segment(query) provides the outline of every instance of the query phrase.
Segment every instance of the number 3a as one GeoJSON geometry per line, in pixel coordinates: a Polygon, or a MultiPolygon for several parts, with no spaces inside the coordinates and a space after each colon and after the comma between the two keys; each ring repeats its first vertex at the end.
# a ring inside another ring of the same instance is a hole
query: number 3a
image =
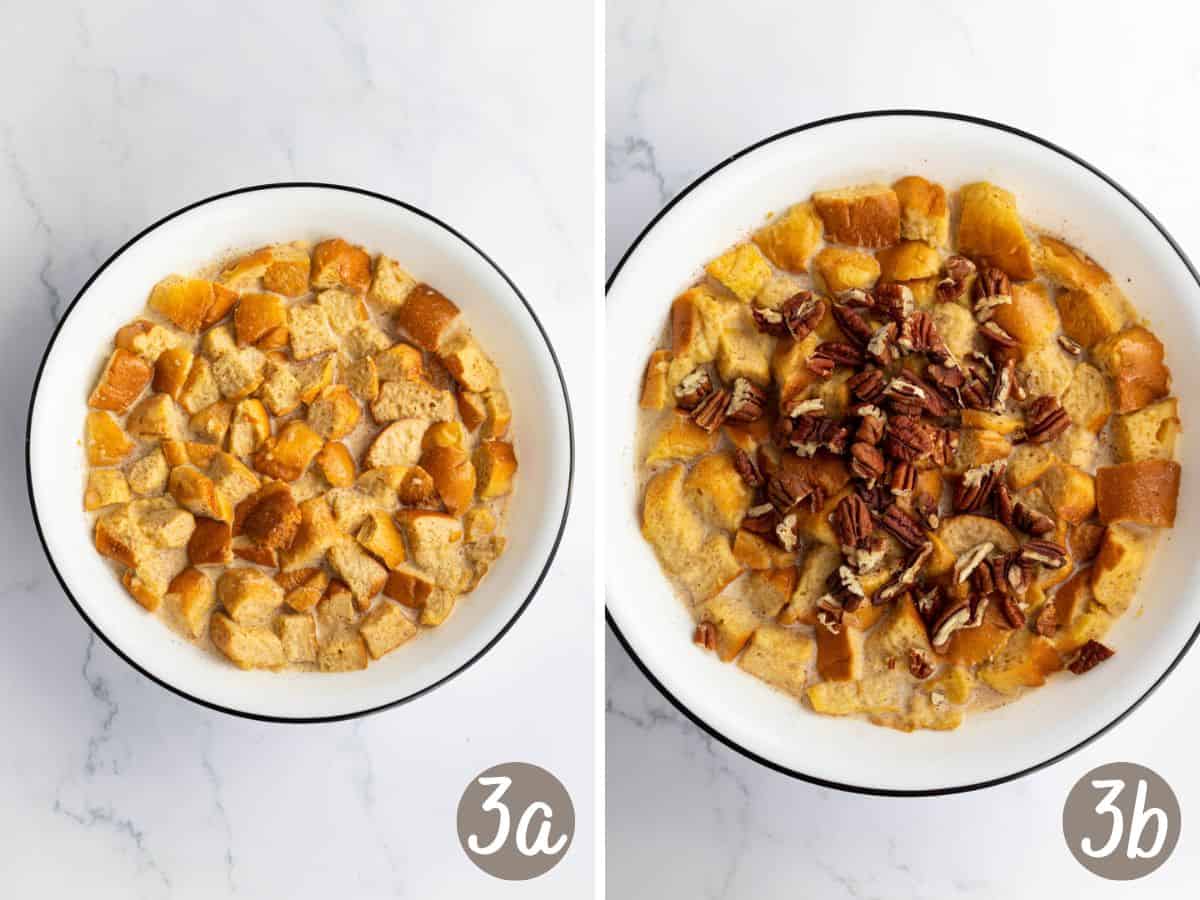
{"type": "MultiPolygon", "coordinates": [[[[522,855],[531,856],[539,854],[556,855],[562,850],[569,838],[564,834],[551,844],[550,837],[550,821],[553,811],[548,804],[538,801],[529,805],[521,815],[517,830],[517,849],[522,855]],[[543,818],[533,842],[529,842],[529,831],[535,813],[540,813],[543,818]]],[[[468,836],[467,843],[469,849],[476,854],[488,856],[498,852],[507,842],[511,825],[511,816],[507,805],[501,801],[512,783],[511,779],[503,776],[479,777],[478,782],[481,786],[494,788],[481,805],[483,812],[495,811],[500,817],[494,838],[485,845],[481,843],[479,835],[473,833],[468,836]]]]}
{"type": "Polygon", "coordinates": [[[511,785],[511,779],[503,776],[479,777],[478,782],[481,786],[495,788],[482,803],[481,808],[484,812],[497,812],[500,817],[494,838],[486,845],[481,845],[479,836],[473,833],[468,836],[467,845],[472,852],[485,856],[491,855],[499,851],[507,841],[511,824],[509,811],[506,805],[500,800],[511,785]]]}

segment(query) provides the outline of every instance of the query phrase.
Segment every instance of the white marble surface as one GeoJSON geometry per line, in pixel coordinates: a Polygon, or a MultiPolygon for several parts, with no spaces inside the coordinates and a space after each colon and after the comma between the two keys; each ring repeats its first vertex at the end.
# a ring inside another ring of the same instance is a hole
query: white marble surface
{"type": "MultiPolygon", "coordinates": [[[[667,0],[609,0],[607,18],[607,257],[610,270],[653,213],[698,175],[740,148],[791,125],[853,110],[893,107],[939,108],[990,117],[1031,130],[1072,149],[1117,179],[1158,216],[1195,260],[1200,254],[1200,223],[1194,215],[1196,126],[1188,114],[1200,85],[1194,50],[1195,12],[1157,2],[1099,8],[1090,3],[1011,0],[1007,4],[843,2],[822,5],[744,0],[735,6],[667,0]]],[[[610,635],[607,646],[607,883],[611,896],[739,898],[1154,897],[1193,897],[1200,866],[1193,818],[1200,813],[1200,772],[1195,765],[1195,710],[1200,700],[1200,655],[1195,650],[1137,713],[1082,752],[1029,778],[984,792],[939,799],[876,799],[812,787],[763,769],[713,740],[682,717],[644,677],[610,635]],[[1068,788],[1091,767],[1117,759],[1150,765],[1172,783],[1183,806],[1185,826],[1175,854],[1158,872],[1133,886],[1104,882],[1086,873],[1066,852],[1059,821],[1068,788]]]]}
{"type": "Polygon", "coordinates": [[[579,468],[592,466],[591,370],[591,332],[574,326],[592,313],[593,254],[592,27],[590,10],[551,1],[524,4],[520,14],[494,3],[174,3],[122,2],[27,5],[0,38],[0,78],[7,87],[0,117],[0,256],[5,277],[0,302],[0,406],[4,515],[0,528],[0,680],[5,696],[0,748],[0,893],[7,897],[584,897],[593,883],[593,619],[590,605],[591,481],[577,479],[573,515],[553,571],[523,618],[484,660],[430,696],[365,720],[328,726],[271,726],[207,712],[141,678],[92,636],[58,589],[33,533],[24,489],[22,433],[33,372],[56,318],[94,268],[142,226],[194,199],[236,186],[276,180],[325,180],[360,185],[414,202],[459,227],[507,270],[537,309],[563,361],[575,406],[579,468]],[[460,792],[477,771],[516,758],[554,770],[573,794],[580,823],[572,851],[550,875],[521,886],[493,881],[471,865],[458,846],[453,817],[460,792]]]}

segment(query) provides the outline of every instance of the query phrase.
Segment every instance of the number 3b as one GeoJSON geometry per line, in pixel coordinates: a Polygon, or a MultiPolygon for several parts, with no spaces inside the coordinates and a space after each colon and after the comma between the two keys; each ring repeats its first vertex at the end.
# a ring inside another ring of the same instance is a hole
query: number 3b
{"type": "MultiPolygon", "coordinates": [[[[1127,859],[1153,858],[1161,851],[1168,835],[1167,815],[1163,810],[1155,807],[1146,808],[1147,785],[1145,779],[1138,779],[1126,850],[1127,859]],[[1150,847],[1144,850],[1140,845],[1147,825],[1152,818],[1155,824],[1154,838],[1150,847]]],[[[1118,779],[1095,779],[1091,783],[1098,791],[1108,791],[1095,808],[1096,814],[1112,816],[1112,829],[1106,842],[1097,850],[1090,837],[1084,837],[1080,844],[1081,852],[1094,859],[1106,858],[1116,851],[1125,833],[1124,814],[1114,803],[1126,786],[1126,782],[1118,779]]]]}

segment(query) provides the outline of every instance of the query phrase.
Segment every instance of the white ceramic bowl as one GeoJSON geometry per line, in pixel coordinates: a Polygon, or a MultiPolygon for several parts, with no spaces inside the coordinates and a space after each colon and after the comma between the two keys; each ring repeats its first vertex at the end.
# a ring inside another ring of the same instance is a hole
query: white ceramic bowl
{"type": "Polygon", "coordinates": [[[34,388],[28,428],[27,463],[31,503],[45,550],[62,586],[83,617],[112,649],[145,675],[177,693],[212,708],[256,718],[285,721],[321,721],[356,716],[409,700],[439,685],[480,658],[508,630],[533,597],[553,559],[566,518],[573,473],[573,433],[566,387],[549,341],[530,306],[507,276],[473,243],[429,214],[382,195],[334,185],[278,184],[239,190],[198,202],[150,226],[114,254],[82,288],[51,338],[34,388]],[[507,524],[508,548],[478,589],[460,603],[448,621],[360,672],[340,674],[241,672],[214,655],[183,641],[129,598],[106,562],[95,552],[81,505],[85,465],[81,439],[86,399],[116,329],[141,312],[150,287],[167,273],[192,271],[227,250],[250,249],[283,239],[318,239],[335,234],[398,258],[414,274],[454,299],[501,369],[513,408],[515,443],[521,466],[507,524]]]}
{"type": "Polygon", "coordinates": [[[660,339],[671,299],[700,273],[701,265],[763,222],[764,213],[808,197],[813,190],[881,181],[916,172],[952,187],[983,178],[1015,191],[1023,217],[1080,245],[1118,278],[1164,342],[1185,418],[1197,414],[1188,393],[1200,380],[1200,284],[1188,260],[1148,212],[1117,185],[1081,160],[1033,136],[986,121],[934,113],[895,112],[855,115],[817,122],[774,136],[732,157],[695,182],[656,217],[632,246],[609,281],[608,318],[608,363],[606,486],[611,506],[606,528],[609,566],[607,600],[610,624],[645,672],[684,713],[733,748],[780,771],[827,785],[875,793],[916,794],[967,790],[1011,779],[1061,758],[1091,740],[1133,709],[1169,672],[1195,638],[1200,617],[1200,559],[1187,540],[1200,526],[1200,496],[1195,441],[1182,442],[1183,483],[1176,528],[1165,535],[1146,573],[1137,603],[1111,634],[1116,656],[1084,677],[1064,675],[1006,708],[969,717],[957,732],[904,734],[858,721],[817,716],[792,699],[691,645],[689,614],[669,588],[638,528],[633,448],[638,392],[646,356],[660,339]]]}

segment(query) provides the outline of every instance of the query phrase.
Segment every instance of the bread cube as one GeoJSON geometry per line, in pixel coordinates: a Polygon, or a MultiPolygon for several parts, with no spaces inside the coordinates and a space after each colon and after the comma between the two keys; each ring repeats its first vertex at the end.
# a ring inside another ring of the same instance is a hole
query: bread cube
{"type": "Polygon", "coordinates": [[[453,609],[456,599],[456,595],[440,587],[435,588],[422,606],[419,616],[420,624],[429,627],[435,627],[443,623],[449,616],[453,609]]]}
{"type": "Polygon", "coordinates": [[[808,667],[814,652],[814,643],[812,639],[801,633],[775,625],[762,625],[755,630],[738,664],[746,672],[798,698],[803,696],[808,667]]]}
{"type": "Polygon", "coordinates": [[[196,518],[195,527],[187,545],[188,559],[192,566],[207,565],[225,565],[232,561],[232,531],[229,523],[209,518],[196,518]]]}
{"type": "Polygon", "coordinates": [[[371,263],[369,255],[360,247],[352,245],[338,237],[320,242],[313,249],[311,261],[311,284],[314,289],[336,288],[341,287],[360,293],[367,291],[371,281],[371,263]]]}
{"type": "Polygon", "coordinates": [[[1175,518],[1181,470],[1180,464],[1171,460],[1150,459],[1100,467],[1096,473],[1096,499],[1100,521],[1105,524],[1117,522],[1134,522],[1147,525],[1173,527],[1175,518]]]}
{"type": "Polygon", "coordinates": [[[275,580],[258,568],[241,567],[224,570],[217,582],[217,598],[234,623],[250,627],[268,624],[284,601],[283,589],[275,580]]]}
{"type": "Polygon", "coordinates": [[[168,483],[168,490],[177,503],[197,516],[205,517],[227,522],[232,520],[232,506],[228,498],[218,492],[213,481],[192,465],[182,465],[171,470],[168,483]]]}
{"type": "Polygon", "coordinates": [[[796,569],[794,565],[781,569],[768,569],[751,571],[740,587],[740,594],[760,617],[770,620],[775,619],[790,599],[794,590],[796,579],[796,569]]]}
{"type": "Polygon", "coordinates": [[[210,362],[205,357],[197,357],[192,361],[182,387],[178,391],[177,398],[184,411],[192,415],[220,400],[222,396],[210,362]]]}
{"type": "Polygon", "coordinates": [[[456,447],[433,447],[423,452],[420,461],[420,467],[429,473],[433,480],[434,486],[447,511],[456,516],[467,510],[473,501],[477,483],[476,471],[468,452],[456,447]]]}
{"type": "Polygon", "coordinates": [[[894,190],[882,185],[867,185],[831,191],[817,192],[812,195],[812,203],[823,223],[827,240],[854,246],[878,248],[889,246],[900,240],[900,208],[898,196],[894,190]]]}
{"type": "Polygon", "coordinates": [[[807,549],[800,563],[797,581],[792,597],[778,617],[780,625],[789,625],[797,623],[815,624],[815,609],[817,601],[826,591],[826,580],[843,563],[840,548],[833,545],[818,544],[807,549]]]}
{"type": "Polygon", "coordinates": [[[499,372],[470,333],[460,333],[446,342],[440,355],[442,363],[462,388],[471,391],[482,392],[496,385],[499,380],[499,372]]]}
{"type": "Polygon", "coordinates": [[[335,333],[342,336],[348,335],[360,323],[369,321],[368,311],[360,295],[341,290],[332,289],[323,291],[318,296],[316,302],[325,312],[330,325],[335,333]]]}
{"type": "Polygon", "coordinates": [[[1040,267],[1049,279],[1058,285],[1079,290],[1097,290],[1111,283],[1111,276],[1093,260],[1081,251],[1063,241],[1048,235],[1038,235],[1040,248],[1038,259],[1040,267]]]}
{"type": "Polygon", "coordinates": [[[481,436],[486,439],[497,439],[504,438],[507,434],[511,424],[512,412],[507,393],[498,388],[484,392],[483,399],[486,416],[480,432],[481,436]]]}
{"type": "Polygon", "coordinates": [[[965,360],[970,353],[982,345],[982,339],[974,316],[969,309],[956,303],[938,303],[931,312],[934,325],[950,352],[959,360],[965,360]]]}
{"type": "Polygon", "coordinates": [[[372,304],[385,313],[393,313],[402,306],[418,282],[395,260],[381,254],[376,259],[374,273],[368,294],[368,299],[372,304]]]}
{"type": "Polygon", "coordinates": [[[381,510],[372,510],[357,530],[356,539],[361,546],[382,561],[388,569],[394,569],[406,559],[406,553],[401,535],[390,515],[381,510]]]}
{"type": "Polygon", "coordinates": [[[399,606],[387,603],[381,603],[365,616],[360,626],[360,632],[373,659],[378,659],[395,649],[415,636],[418,627],[401,611],[399,606]]]}
{"type": "Polygon", "coordinates": [[[345,385],[333,385],[324,389],[308,409],[307,420],[309,427],[316,433],[326,440],[337,440],[351,433],[357,425],[361,416],[361,411],[357,401],[345,385]]]}
{"type": "Polygon", "coordinates": [[[182,432],[182,427],[177,407],[170,397],[164,394],[152,394],[135,406],[126,419],[126,427],[130,433],[143,438],[173,439],[179,437],[182,432]]]}
{"type": "Polygon", "coordinates": [[[1006,695],[1013,695],[1023,687],[1034,687],[1044,685],[1047,675],[1062,669],[1062,662],[1052,643],[1045,638],[1023,629],[1016,631],[999,652],[979,669],[979,677],[996,691],[1006,695]]]}
{"type": "Polygon", "coordinates": [[[97,518],[94,530],[94,545],[101,555],[127,566],[135,566],[140,558],[147,552],[147,541],[129,510],[128,506],[122,506],[97,518]]]}
{"type": "Polygon", "coordinates": [[[890,611],[866,637],[863,648],[865,664],[873,674],[881,674],[897,667],[907,669],[910,652],[919,652],[931,660],[933,656],[925,624],[918,612],[909,594],[904,594],[892,607],[890,611]]]}
{"type": "Polygon", "coordinates": [[[1177,399],[1171,398],[1145,406],[1140,410],[1115,417],[1112,430],[1112,440],[1117,459],[1121,462],[1137,462],[1145,460],[1164,460],[1173,458],[1175,444],[1180,428],[1177,399]]]}
{"type": "MultiPolygon", "coordinates": [[[[161,578],[155,579],[160,583],[156,584],[144,577],[144,573],[150,566],[150,559],[146,559],[137,569],[126,569],[122,574],[121,580],[128,593],[142,606],[148,611],[153,612],[157,611],[161,605],[166,589],[166,585],[161,578]]],[[[159,564],[161,567],[161,560],[157,560],[159,564]]],[[[169,573],[164,576],[169,578],[169,573]]]]}
{"type": "Polygon", "coordinates": [[[416,465],[420,460],[422,449],[422,439],[429,426],[428,420],[412,418],[398,420],[390,424],[379,433],[372,442],[364,458],[364,466],[369,469],[382,466],[399,465],[416,465]]]}
{"type": "Polygon", "coordinates": [[[650,447],[644,463],[651,466],[661,462],[691,459],[713,450],[720,436],[718,432],[710,433],[696,426],[686,414],[675,413],[662,422],[657,433],[651,440],[650,447]]]}
{"type": "Polygon", "coordinates": [[[142,496],[160,495],[165,491],[170,468],[161,447],[157,447],[135,462],[128,470],[128,483],[132,491],[142,496]]]}
{"type": "Polygon", "coordinates": [[[283,549],[291,545],[298,531],[302,518],[300,509],[286,482],[270,482],[242,501],[238,506],[235,520],[238,533],[244,535],[260,547],[277,550],[283,549]]]}
{"type": "Polygon", "coordinates": [[[285,613],[280,615],[276,623],[276,627],[287,661],[294,663],[315,663],[317,659],[318,647],[315,622],[312,616],[306,613],[285,613]]]}
{"type": "Polygon", "coordinates": [[[881,268],[878,260],[870,254],[838,246],[829,246],[821,249],[816,255],[813,261],[814,270],[828,293],[837,294],[851,289],[866,290],[872,287],[880,277],[881,268]]]}
{"type": "Polygon", "coordinates": [[[906,240],[922,241],[933,247],[945,247],[949,241],[949,209],[945,190],[940,184],[932,183],[916,175],[902,178],[892,185],[899,201],[901,237],[906,240]]]}
{"type": "Polygon", "coordinates": [[[130,502],[131,496],[130,488],[125,476],[119,469],[91,469],[88,474],[88,479],[84,497],[84,507],[86,511],[93,511],[111,505],[130,502]]]}
{"type": "Polygon", "coordinates": [[[210,635],[214,645],[240,669],[281,668],[287,660],[280,638],[270,628],[243,626],[221,612],[215,612],[211,618],[210,635]]]}
{"type": "Polygon", "coordinates": [[[822,224],[809,203],[800,203],[792,206],[753,234],[754,243],[770,261],[780,268],[794,272],[807,272],[809,260],[821,242],[822,234],[822,224]]]}
{"type": "Polygon", "coordinates": [[[256,293],[244,295],[240,300],[234,312],[234,324],[237,346],[270,344],[273,348],[286,344],[287,322],[287,312],[283,299],[275,294],[256,293]]]}
{"type": "Polygon", "coordinates": [[[1108,381],[1100,371],[1088,363],[1084,362],[1077,365],[1074,369],[1071,383],[1061,397],[1061,403],[1074,424],[1096,434],[1103,428],[1111,413],[1112,407],[1111,389],[1108,381]]]}
{"type": "Polygon", "coordinates": [[[129,509],[143,535],[152,547],[171,549],[182,548],[187,544],[195,529],[195,518],[191,513],[180,507],[169,496],[135,500],[129,505],[129,509]]]}
{"type": "Polygon", "coordinates": [[[1068,389],[1074,377],[1075,361],[1060,349],[1057,343],[1052,342],[1026,353],[1024,357],[1017,365],[1017,377],[1030,397],[1034,397],[1046,395],[1058,398],[1068,389]]]}
{"type": "Polygon", "coordinates": [[[381,353],[392,346],[393,340],[372,322],[364,321],[356,324],[343,338],[343,348],[348,358],[352,360],[357,360],[370,355],[381,353]]]}
{"type": "Polygon", "coordinates": [[[1058,295],[1057,301],[1063,332],[1087,350],[1116,334],[1124,327],[1126,320],[1125,314],[1118,302],[1111,294],[1092,290],[1067,290],[1058,295]]]}
{"type": "Polygon", "coordinates": [[[1015,198],[1010,192],[986,182],[979,182],[963,186],[960,191],[961,208],[956,241],[958,252],[980,262],[999,267],[1013,279],[1028,280],[1035,276],[1031,244],[1023,229],[1017,210],[1015,198]]]}
{"type": "Polygon", "coordinates": [[[942,574],[953,568],[954,562],[964,553],[984,543],[991,543],[997,553],[1006,553],[1017,549],[1018,543],[1012,532],[1000,522],[987,516],[968,514],[945,517],[935,533],[937,539],[926,569],[928,575],[942,574]]]}
{"type": "Polygon", "coordinates": [[[134,354],[153,367],[163,352],[178,345],[179,340],[175,333],[164,327],[145,320],[137,320],[119,329],[114,339],[115,346],[134,354]]]}
{"type": "Polygon", "coordinates": [[[809,686],[804,692],[813,710],[820,714],[840,716],[856,714],[863,711],[858,682],[846,681],[822,681],[809,686]]]}
{"type": "Polygon", "coordinates": [[[1099,553],[1091,570],[1091,586],[1095,601],[1113,616],[1120,616],[1127,610],[1136,593],[1149,548],[1149,538],[1127,525],[1113,525],[1106,529],[1099,553]]]}
{"type": "Polygon", "coordinates": [[[879,250],[876,257],[880,267],[882,281],[897,281],[904,282],[937,276],[941,268],[941,258],[939,252],[928,244],[919,240],[912,240],[879,250]]]}
{"type": "Polygon", "coordinates": [[[216,486],[217,490],[235,506],[259,488],[261,481],[251,470],[235,457],[230,454],[218,451],[214,453],[208,467],[208,474],[216,486]]]}
{"type": "Polygon", "coordinates": [[[748,302],[767,284],[772,274],[771,267],[757,245],[749,242],[732,248],[707,264],[706,271],[709,276],[721,284],[741,301],[748,302]]]}
{"type": "Polygon", "coordinates": [[[188,378],[193,362],[193,354],[187,347],[176,346],[164,350],[156,359],[151,387],[156,393],[164,393],[178,400],[188,378]]]}
{"type": "Polygon", "coordinates": [[[1012,452],[1012,446],[1007,438],[1000,434],[985,429],[965,428],[961,430],[955,458],[948,471],[954,474],[962,474],[972,469],[1000,460],[1006,459],[1012,452]]]}
{"type": "Polygon", "coordinates": [[[817,653],[817,671],[822,679],[828,681],[856,681],[863,676],[863,633],[850,622],[844,622],[833,632],[822,621],[817,620],[814,630],[817,653]]]}
{"type": "Polygon", "coordinates": [[[393,381],[423,380],[425,376],[424,361],[422,352],[409,344],[398,343],[372,356],[376,365],[378,377],[381,382],[393,381]]]}
{"type": "Polygon", "coordinates": [[[216,604],[215,586],[210,578],[201,571],[190,566],[182,571],[170,581],[165,599],[171,612],[176,616],[185,633],[193,639],[202,637],[210,615],[216,604]]]}
{"type": "Polygon", "coordinates": [[[262,383],[265,375],[266,359],[261,351],[253,347],[246,347],[241,349],[224,354],[212,364],[212,375],[222,396],[233,401],[240,400],[255,392],[262,383]]]}
{"type": "Polygon", "coordinates": [[[95,387],[89,397],[88,406],[94,409],[125,413],[151,381],[152,371],[150,364],[130,351],[117,347],[110,356],[95,387]]]}
{"type": "Polygon", "coordinates": [[[1013,337],[1027,351],[1036,349],[1054,341],[1060,326],[1059,313],[1040,282],[1014,283],[1011,288],[1011,302],[994,307],[991,318],[1013,337]]]}
{"type": "Polygon", "coordinates": [[[365,356],[352,362],[344,360],[342,368],[345,384],[362,403],[369,404],[377,398],[380,384],[377,366],[372,356],[365,356]]]}
{"type": "Polygon", "coordinates": [[[274,436],[266,441],[254,455],[254,467],[263,474],[284,481],[294,481],[302,475],[312,460],[324,445],[323,438],[302,421],[294,420],[289,422],[274,436]]]}
{"type": "Polygon", "coordinates": [[[271,431],[270,420],[266,409],[262,402],[255,398],[247,398],[238,402],[234,410],[228,434],[229,440],[228,444],[230,453],[239,457],[249,457],[270,437],[271,431]]]}
{"type": "Polygon", "coordinates": [[[1094,596],[1091,587],[1091,580],[1093,573],[1091,569],[1078,569],[1060,585],[1049,602],[1054,603],[1056,620],[1060,629],[1066,629],[1088,609],[1094,596]]]}
{"type": "Polygon", "coordinates": [[[219,401],[195,413],[189,420],[189,427],[202,439],[218,445],[222,443],[231,423],[234,408],[232,403],[225,401],[219,401]]]}
{"type": "Polygon", "coordinates": [[[133,449],[135,445],[126,433],[119,422],[107,411],[88,411],[85,421],[85,451],[88,463],[95,466],[113,465],[121,462],[133,449]]]}
{"type": "Polygon", "coordinates": [[[293,356],[299,360],[306,360],[338,348],[338,337],[331,328],[326,312],[319,305],[301,303],[288,307],[288,331],[293,356]]]}
{"type": "Polygon", "coordinates": [[[327,442],[318,453],[314,459],[314,463],[326,481],[333,487],[347,487],[353,483],[357,473],[353,458],[344,444],[337,442],[327,442]]]}
{"type": "Polygon", "coordinates": [[[171,275],[161,280],[152,289],[148,303],[150,308],[164,316],[181,329],[193,334],[198,332],[214,302],[214,284],[209,280],[171,275]]]}
{"type": "Polygon", "coordinates": [[[387,570],[355,543],[341,542],[330,548],[328,555],[329,562],[334,570],[351,590],[355,604],[362,610],[369,609],[372,600],[382,589],[387,579],[387,570]]]}
{"type": "Polygon", "coordinates": [[[642,505],[642,533],[657,553],[665,568],[673,574],[680,574],[699,551],[704,537],[704,527],[700,516],[687,500],[684,492],[685,466],[676,465],[654,476],[647,484],[642,505]]]}
{"type": "Polygon", "coordinates": [[[424,380],[407,380],[403,381],[386,381],[381,384],[378,397],[371,405],[372,416],[379,425],[401,419],[422,419],[430,421],[448,421],[454,419],[455,403],[453,393],[435,387],[424,380]]]}
{"type": "Polygon", "coordinates": [[[752,609],[742,599],[726,595],[718,595],[704,602],[699,611],[699,621],[713,626],[716,634],[716,652],[723,663],[736,658],[761,622],[752,609]]]}
{"type": "Polygon", "coordinates": [[[697,366],[715,360],[725,319],[734,307],[717,299],[706,287],[694,287],[680,295],[671,304],[671,327],[673,359],[668,377],[672,389],[697,366]]]}
{"type": "Polygon", "coordinates": [[[742,479],[734,466],[731,455],[724,453],[716,453],[700,459],[692,468],[685,479],[684,486],[688,497],[705,519],[713,526],[728,531],[736,531],[753,498],[752,492],[742,479]]]}
{"type": "Polygon", "coordinates": [[[412,609],[421,609],[436,588],[436,584],[422,573],[404,566],[393,567],[383,590],[384,595],[412,609]]]}
{"type": "Polygon", "coordinates": [[[749,307],[741,307],[725,318],[725,326],[719,336],[717,354],[717,368],[722,379],[730,384],[739,377],[746,378],[762,387],[769,385],[771,378],[771,359],[775,344],[775,338],[757,331],[749,307]]]}
{"type": "Polygon", "coordinates": [[[1057,519],[1070,523],[1079,523],[1090,517],[1096,507],[1095,481],[1091,475],[1072,465],[1059,464],[1052,467],[1038,482],[1057,519]]]}
{"type": "MultiPolygon", "coordinates": [[[[181,444],[184,451],[180,465],[189,463],[201,469],[206,469],[219,451],[216,445],[204,442],[163,440],[161,444],[164,448],[164,452],[166,456],[166,448],[181,444]]],[[[172,449],[172,458],[176,456],[176,451],[172,449]]]]}
{"type": "Polygon", "coordinates": [[[510,494],[513,488],[513,479],[519,466],[511,443],[493,440],[482,441],[473,456],[475,471],[477,475],[477,492],[480,499],[491,499],[510,494]]]}
{"type": "Polygon", "coordinates": [[[418,346],[427,351],[438,353],[442,344],[461,324],[461,311],[454,303],[434,288],[422,283],[413,288],[403,305],[396,314],[395,322],[418,346]]]}
{"type": "Polygon", "coordinates": [[[796,565],[798,554],[794,552],[789,552],[755,534],[740,528],[735,534],[732,549],[733,556],[741,566],[754,570],[791,569],[796,565]]]}
{"type": "Polygon", "coordinates": [[[220,283],[236,291],[245,291],[257,288],[260,284],[268,290],[293,297],[306,293],[308,288],[311,261],[306,246],[300,243],[275,245],[261,248],[238,259],[224,269],[218,278],[220,283]]]}
{"type": "Polygon", "coordinates": [[[410,505],[428,505],[435,497],[433,480],[429,473],[419,466],[383,466],[369,471],[358,477],[356,484],[357,489],[370,496],[381,505],[392,508],[398,503],[410,505]]]}
{"type": "Polygon", "coordinates": [[[405,537],[413,563],[432,579],[439,587],[455,592],[465,587],[468,577],[462,553],[462,529],[460,521],[452,515],[425,510],[404,509],[397,514],[398,522],[405,537]]]}
{"type": "Polygon", "coordinates": [[[1101,607],[1093,607],[1078,618],[1068,627],[1060,630],[1055,636],[1054,643],[1056,648],[1064,657],[1073,653],[1090,640],[1102,640],[1112,626],[1116,618],[1101,607]]]}
{"type": "Polygon", "coordinates": [[[1130,413],[1167,396],[1170,391],[1170,371],[1163,362],[1164,353],[1163,346],[1156,336],[1142,326],[1135,326],[1110,337],[1094,347],[1093,355],[1100,368],[1115,380],[1116,412],[1130,413]]]}

